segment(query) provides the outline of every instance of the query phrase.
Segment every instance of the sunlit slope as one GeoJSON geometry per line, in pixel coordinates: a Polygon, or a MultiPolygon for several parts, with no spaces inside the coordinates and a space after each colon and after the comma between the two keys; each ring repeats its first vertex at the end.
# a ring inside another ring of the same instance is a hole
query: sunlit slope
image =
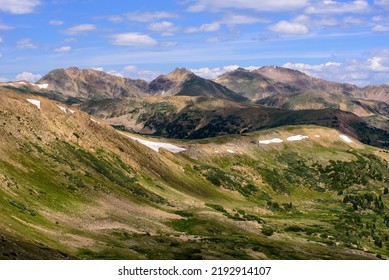
{"type": "Polygon", "coordinates": [[[388,196],[385,189],[388,185],[388,151],[363,145],[353,138],[332,129],[310,126],[287,127],[239,136],[229,136],[192,141],[177,141],[119,133],[104,122],[77,110],[40,97],[4,91],[0,93],[0,249],[0,258],[67,258],[196,259],[360,259],[388,256],[388,196]],[[168,144],[183,149],[179,152],[166,150],[168,144]]]}

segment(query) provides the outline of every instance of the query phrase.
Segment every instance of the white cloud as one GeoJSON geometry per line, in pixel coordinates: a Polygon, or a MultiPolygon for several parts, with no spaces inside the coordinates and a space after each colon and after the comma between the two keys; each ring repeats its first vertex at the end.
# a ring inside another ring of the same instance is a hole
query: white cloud
{"type": "Polygon", "coordinates": [[[57,48],[53,51],[60,53],[63,53],[71,51],[71,47],[69,46],[62,46],[64,47],[57,48]]]}
{"type": "MultiPolygon", "coordinates": [[[[226,66],[211,68],[206,67],[202,68],[194,69],[190,69],[193,73],[201,77],[209,79],[214,79],[223,74],[230,71],[234,71],[241,66],[235,65],[229,65],[227,66],[226,66]]],[[[246,67],[241,67],[247,70],[254,70],[259,68],[259,66],[250,66],[246,67]]]]}
{"type": "Polygon", "coordinates": [[[179,28],[176,26],[171,22],[165,21],[161,21],[163,22],[159,22],[151,23],[148,27],[149,30],[155,32],[161,32],[163,36],[170,36],[174,35],[174,33],[178,31],[179,28]]]}
{"type": "Polygon", "coordinates": [[[374,4],[384,7],[385,9],[389,8],[389,0],[375,0],[374,3],[374,4]]]}
{"type": "Polygon", "coordinates": [[[133,72],[139,69],[135,66],[133,65],[129,65],[123,68],[123,70],[127,72],[133,72]]]}
{"type": "Polygon", "coordinates": [[[134,79],[142,79],[148,81],[150,81],[154,79],[161,74],[159,71],[150,70],[144,69],[140,69],[137,67],[133,65],[130,65],[123,68],[123,76],[128,77],[134,79]]]}
{"type": "Polygon", "coordinates": [[[389,72],[389,57],[381,57],[375,56],[369,59],[368,60],[368,66],[372,71],[381,72],[389,72]]]}
{"type": "Polygon", "coordinates": [[[158,44],[158,42],[149,36],[145,34],[137,33],[133,33],[129,32],[131,33],[125,33],[115,34],[111,36],[113,38],[112,43],[112,44],[116,45],[125,46],[154,46],[158,44]]]}
{"type": "Polygon", "coordinates": [[[42,78],[42,75],[38,74],[34,74],[30,72],[25,72],[21,73],[16,76],[16,80],[25,80],[30,82],[33,83],[37,81],[41,78],[42,78]]]}
{"type": "Polygon", "coordinates": [[[124,78],[122,73],[118,72],[115,70],[111,70],[107,72],[108,74],[116,76],[122,78],[124,78]]]}
{"type": "Polygon", "coordinates": [[[389,26],[381,25],[380,24],[375,26],[372,29],[372,31],[377,32],[389,32],[389,26]]]}
{"type": "Polygon", "coordinates": [[[64,23],[64,21],[60,20],[53,20],[49,21],[49,24],[51,25],[60,26],[58,25],[63,25],[64,23]]]}
{"type": "Polygon", "coordinates": [[[309,32],[309,30],[307,26],[301,23],[295,22],[290,22],[283,20],[275,24],[268,27],[269,30],[280,33],[289,34],[305,34],[309,32]]]}
{"type": "Polygon", "coordinates": [[[177,45],[178,43],[179,42],[171,41],[164,41],[166,42],[162,42],[161,41],[160,46],[165,47],[172,47],[177,45]]]}
{"type": "Polygon", "coordinates": [[[6,12],[14,14],[25,14],[32,13],[36,7],[40,5],[42,3],[38,0],[0,0],[0,10],[6,12]]]}
{"type": "Polygon", "coordinates": [[[0,25],[0,30],[11,30],[15,28],[12,26],[1,24],[0,25]]]}
{"type": "Polygon", "coordinates": [[[315,2],[310,6],[305,9],[305,12],[309,14],[334,14],[355,13],[366,13],[370,8],[368,2],[364,0],[346,1],[341,1],[326,0],[322,1],[315,2]]]}
{"type": "Polygon", "coordinates": [[[68,37],[70,38],[65,38],[64,41],[65,42],[69,43],[73,43],[77,42],[77,39],[73,37],[68,37]]]}
{"type": "Polygon", "coordinates": [[[342,63],[334,62],[325,62],[327,63],[313,65],[301,63],[291,63],[289,62],[285,64],[284,63],[283,67],[289,68],[305,72],[306,73],[313,76],[317,76],[316,72],[321,72],[340,67],[342,66],[342,63]]]}
{"type": "Polygon", "coordinates": [[[79,24],[81,25],[76,25],[67,29],[63,30],[62,32],[68,35],[83,35],[96,30],[97,29],[95,25],[91,24],[79,24]]]}
{"type": "Polygon", "coordinates": [[[197,0],[196,2],[187,8],[188,12],[199,12],[211,10],[213,11],[217,10],[226,9],[247,9],[261,11],[268,11],[272,12],[287,11],[295,10],[303,8],[308,4],[308,0],[276,0],[278,1],[270,0],[264,0],[260,1],[256,0],[215,0],[211,1],[207,0],[197,0]]]}
{"type": "Polygon", "coordinates": [[[94,67],[91,69],[98,71],[104,71],[104,68],[102,67],[94,67]]]}
{"type": "Polygon", "coordinates": [[[371,84],[376,84],[389,83],[388,77],[389,67],[389,50],[382,50],[371,54],[371,57],[364,60],[351,59],[346,61],[345,63],[334,62],[330,62],[319,64],[291,63],[291,62],[286,63],[282,66],[301,71],[311,76],[318,77],[326,80],[354,84],[361,86],[365,86],[371,84]]]}
{"type": "Polygon", "coordinates": [[[0,82],[7,82],[10,80],[4,77],[0,77],[0,82]]]}
{"type": "Polygon", "coordinates": [[[127,20],[132,21],[145,22],[149,22],[157,20],[165,19],[170,18],[175,18],[178,16],[174,13],[164,11],[146,12],[141,12],[137,11],[139,12],[134,12],[128,13],[125,15],[127,19],[127,20]]]}
{"type": "Polygon", "coordinates": [[[251,24],[268,22],[268,20],[263,18],[246,15],[236,14],[232,14],[224,17],[222,21],[224,24],[231,25],[241,25],[245,24],[249,25],[251,24]]]}
{"type": "Polygon", "coordinates": [[[17,48],[24,49],[34,49],[38,47],[33,43],[31,39],[27,38],[25,38],[20,40],[19,40],[16,45],[17,48]]]}
{"type": "Polygon", "coordinates": [[[220,30],[220,23],[216,22],[208,24],[204,24],[199,27],[190,27],[185,30],[186,33],[206,32],[215,32],[219,30],[220,30]]]}
{"type": "MultiPolygon", "coordinates": [[[[136,66],[132,65],[129,65],[125,67],[120,71],[114,70],[107,71],[106,73],[117,76],[122,78],[127,77],[133,79],[141,79],[145,80],[150,81],[154,79],[161,74],[159,71],[140,69],[136,66]]],[[[99,70],[103,71],[103,69],[101,68],[97,68],[97,70],[99,70]]]]}

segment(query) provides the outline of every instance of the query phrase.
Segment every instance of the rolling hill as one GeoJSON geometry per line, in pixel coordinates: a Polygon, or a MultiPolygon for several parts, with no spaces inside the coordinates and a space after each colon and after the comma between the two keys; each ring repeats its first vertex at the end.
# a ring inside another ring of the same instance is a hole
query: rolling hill
{"type": "Polygon", "coordinates": [[[117,131],[101,120],[76,109],[39,96],[0,89],[0,221],[0,259],[73,259],[77,258],[86,259],[367,259],[386,258],[389,254],[388,202],[389,153],[385,150],[364,145],[349,135],[345,135],[334,129],[312,126],[281,127],[254,133],[197,140],[183,141],[141,137],[137,135],[117,131]]]}
{"type": "Polygon", "coordinates": [[[301,125],[306,124],[317,125],[339,129],[341,131],[359,139],[365,143],[381,147],[388,147],[389,132],[370,126],[367,122],[354,114],[335,109],[305,110],[296,111],[235,102],[222,99],[213,99],[205,97],[193,97],[175,96],[173,97],[151,97],[138,99],[91,101],[83,103],[80,108],[90,114],[98,116],[117,128],[143,134],[183,139],[196,139],[212,137],[229,134],[237,134],[288,125],[301,125]]]}

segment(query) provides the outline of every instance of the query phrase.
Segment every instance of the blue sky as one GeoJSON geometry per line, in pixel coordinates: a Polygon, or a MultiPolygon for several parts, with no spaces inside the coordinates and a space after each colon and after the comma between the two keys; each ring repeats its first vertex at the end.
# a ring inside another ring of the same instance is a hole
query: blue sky
{"type": "Polygon", "coordinates": [[[320,0],[190,0],[144,1],[60,0],[0,0],[0,81],[25,79],[34,82],[52,69],[74,66],[81,68],[93,68],[125,77],[151,79],[162,73],[168,73],[176,67],[185,67],[206,78],[213,78],[222,73],[240,66],[251,69],[266,65],[276,65],[297,69],[324,79],[361,85],[389,83],[389,0],[350,0],[344,1],[320,0]]]}

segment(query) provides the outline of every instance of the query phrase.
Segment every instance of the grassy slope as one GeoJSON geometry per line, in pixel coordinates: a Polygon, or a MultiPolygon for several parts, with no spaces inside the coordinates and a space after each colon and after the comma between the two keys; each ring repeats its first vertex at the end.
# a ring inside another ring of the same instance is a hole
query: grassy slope
{"type": "Polygon", "coordinates": [[[164,150],[157,153],[121,135],[104,123],[98,124],[91,121],[89,116],[78,111],[73,115],[61,112],[53,102],[42,98],[42,112],[24,100],[29,97],[3,91],[0,95],[0,131],[3,136],[0,140],[0,258],[69,258],[191,259],[195,258],[216,259],[250,259],[254,258],[293,259],[336,259],[375,258],[376,254],[389,256],[387,210],[380,204],[388,205],[388,195],[383,193],[388,184],[389,175],[387,165],[389,158],[387,151],[365,146],[355,141],[349,145],[343,142],[335,130],[316,127],[289,127],[239,136],[231,136],[193,141],[179,141],[175,144],[188,148],[186,152],[176,155],[164,150]],[[297,134],[309,135],[309,141],[258,146],[258,139],[285,138],[297,134]],[[352,179],[362,173],[364,181],[352,179]],[[372,201],[364,199],[366,193],[371,194],[372,201]],[[342,202],[348,194],[348,201],[342,202]]]}

